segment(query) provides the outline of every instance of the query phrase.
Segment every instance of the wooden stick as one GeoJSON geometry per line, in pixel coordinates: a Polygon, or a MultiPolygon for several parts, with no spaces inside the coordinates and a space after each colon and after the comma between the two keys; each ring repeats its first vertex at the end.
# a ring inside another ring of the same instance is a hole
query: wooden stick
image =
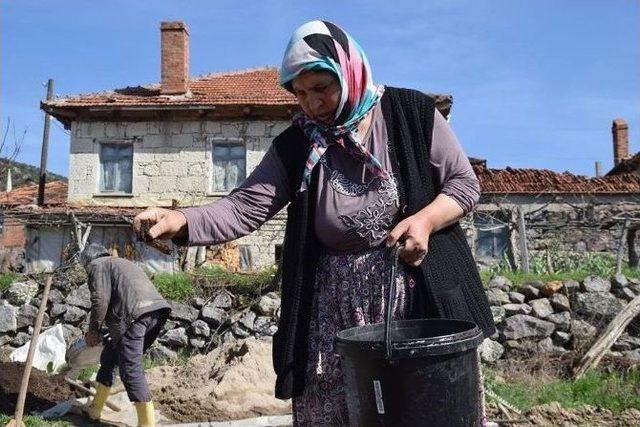
{"type": "Polygon", "coordinates": [[[28,353],[23,373],[22,380],[15,411],[14,418],[6,426],[23,426],[24,424],[22,420],[23,416],[24,408],[30,375],[37,342],[39,336],[46,307],[50,288],[52,281],[52,276],[48,275],[45,281],[44,289],[37,316],[35,322],[32,338],[29,345],[28,353]]]}
{"type": "Polygon", "coordinates": [[[520,266],[522,272],[529,273],[530,268],[529,261],[529,256],[527,244],[526,228],[524,214],[522,208],[518,208],[518,217],[517,221],[519,242],[520,259],[521,257],[520,266]]]}
{"type": "MultiPolygon", "coordinates": [[[[65,377],[65,381],[72,386],[92,396],[95,396],[96,392],[95,391],[85,387],[81,384],[69,378],[65,377]]],[[[105,403],[106,406],[113,410],[117,412],[121,412],[121,408],[117,405],[107,400],[105,403]]]]}
{"type": "Polygon", "coordinates": [[[615,273],[616,275],[621,274],[622,269],[622,265],[623,255],[625,247],[625,241],[627,230],[629,225],[629,221],[627,218],[624,222],[619,240],[619,245],[616,258],[616,266],[615,273]]]}
{"type": "Polygon", "coordinates": [[[613,319],[591,348],[573,368],[573,374],[574,378],[579,378],[585,374],[588,370],[595,367],[599,362],[605,353],[613,344],[624,331],[626,327],[640,312],[640,296],[637,296],[625,306],[621,312],[613,319]]]}

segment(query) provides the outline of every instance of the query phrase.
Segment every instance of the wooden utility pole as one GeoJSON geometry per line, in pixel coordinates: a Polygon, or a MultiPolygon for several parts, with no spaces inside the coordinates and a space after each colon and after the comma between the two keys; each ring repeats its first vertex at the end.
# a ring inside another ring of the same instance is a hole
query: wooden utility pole
{"type": "MultiPolygon", "coordinates": [[[[51,118],[49,114],[45,112],[45,116],[42,147],[41,152],[40,172],[39,177],[38,199],[37,202],[38,206],[42,206],[44,203],[44,198],[46,179],[46,171],[47,165],[48,149],[50,126],[50,122],[51,118]]],[[[47,102],[53,98],[53,79],[49,79],[47,85],[47,102]]]]}
{"type": "Polygon", "coordinates": [[[520,261],[520,267],[523,272],[528,273],[530,272],[529,263],[529,256],[527,244],[526,229],[525,223],[524,212],[520,206],[518,209],[518,218],[517,222],[519,238],[520,261]]]}

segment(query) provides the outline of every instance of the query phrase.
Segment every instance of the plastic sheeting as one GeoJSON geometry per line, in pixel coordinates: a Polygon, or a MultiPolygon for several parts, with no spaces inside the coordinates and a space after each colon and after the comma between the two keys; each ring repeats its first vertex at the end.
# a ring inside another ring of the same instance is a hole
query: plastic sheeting
{"type": "MultiPolygon", "coordinates": [[[[64,338],[62,324],[57,324],[40,334],[37,342],[32,366],[41,370],[46,371],[49,364],[53,372],[57,372],[57,370],[65,364],[66,343],[64,338]]],[[[16,349],[10,354],[9,359],[13,362],[26,362],[31,340],[29,342],[16,349]]]]}

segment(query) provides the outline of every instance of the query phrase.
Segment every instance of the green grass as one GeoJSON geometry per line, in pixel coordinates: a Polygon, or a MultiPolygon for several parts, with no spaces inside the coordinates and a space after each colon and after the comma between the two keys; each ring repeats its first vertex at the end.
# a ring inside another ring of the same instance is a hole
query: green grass
{"type": "Polygon", "coordinates": [[[1,292],[7,289],[11,283],[12,283],[17,280],[20,275],[18,273],[14,272],[8,272],[6,273],[0,274],[0,292],[1,292]]]}
{"type": "Polygon", "coordinates": [[[507,382],[499,381],[489,377],[487,381],[490,388],[502,397],[522,410],[527,411],[534,406],[550,403],[555,401],[565,408],[570,408],[589,405],[607,409],[613,412],[620,412],[626,409],[632,408],[640,410],[640,368],[625,374],[618,372],[590,372],[578,380],[566,379],[559,379],[546,383],[538,382],[533,384],[511,380],[507,382]]]}
{"type": "Polygon", "coordinates": [[[236,273],[227,271],[220,267],[216,266],[211,266],[198,269],[194,276],[204,277],[220,286],[223,286],[231,292],[240,295],[260,295],[264,289],[268,288],[272,283],[276,270],[275,266],[256,273],[236,273]]]}
{"type": "Polygon", "coordinates": [[[82,369],[79,374],[78,376],[78,380],[83,381],[83,382],[89,380],[94,373],[97,373],[99,366],[97,363],[96,365],[90,366],[82,369]]]}
{"type": "MultiPolygon", "coordinates": [[[[577,254],[549,251],[539,251],[530,256],[530,273],[526,273],[513,269],[509,263],[505,260],[494,266],[480,272],[482,280],[486,284],[493,276],[503,276],[507,278],[516,286],[526,281],[539,280],[546,282],[554,280],[571,280],[582,281],[588,276],[598,276],[610,279],[615,273],[615,257],[605,254],[590,253],[582,254],[577,254]]],[[[640,278],[640,269],[624,266],[621,273],[628,278],[640,278]]]]}
{"type": "Polygon", "coordinates": [[[197,290],[188,274],[181,272],[173,274],[171,273],[157,273],[152,276],[152,280],[160,294],[164,297],[171,300],[184,300],[195,295],[197,290]]]}
{"type": "MultiPolygon", "coordinates": [[[[69,427],[73,425],[66,421],[51,419],[44,419],[40,417],[31,415],[27,415],[23,417],[23,421],[27,427],[69,427]]],[[[6,425],[12,418],[12,416],[0,413],[0,426],[6,425]]]]}

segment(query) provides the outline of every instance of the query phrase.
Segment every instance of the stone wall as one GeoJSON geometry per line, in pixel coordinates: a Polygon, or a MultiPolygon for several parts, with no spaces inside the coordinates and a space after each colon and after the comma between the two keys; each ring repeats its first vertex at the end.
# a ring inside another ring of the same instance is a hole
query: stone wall
{"type": "MultiPolygon", "coordinates": [[[[627,302],[640,295],[640,280],[627,278],[619,275],[610,280],[604,278],[592,276],[580,282],[570,280],[545,282],[531,281],[514,287],[505,277],[495,277],[488,283],[486,291],[498,332],[490,338],[485,339],[481,347],[483,360],[493,362],[511,352],[534,354],[562,355],[573,350],[582,355],[588,350],[590,346],[613,318],[620,312],[627,302]]],[[[640,363],[640,318],[628,326],[625,333],[617,340],[609,353],[612,356],[625,357],[640,363]]]]}

